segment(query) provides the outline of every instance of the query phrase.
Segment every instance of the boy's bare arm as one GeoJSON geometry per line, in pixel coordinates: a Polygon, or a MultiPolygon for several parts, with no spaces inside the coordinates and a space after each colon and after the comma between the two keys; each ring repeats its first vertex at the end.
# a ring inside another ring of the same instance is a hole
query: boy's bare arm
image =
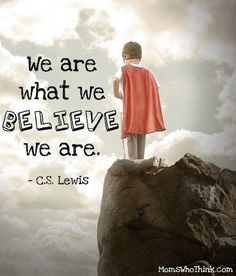
{"type": "Polygon", "coordinates": [[[115,97],[120,99],[124,98],[122,96],[122,94],[119,90],[119,79],[115,77],[113,79],[113,92],[115,97]]]}

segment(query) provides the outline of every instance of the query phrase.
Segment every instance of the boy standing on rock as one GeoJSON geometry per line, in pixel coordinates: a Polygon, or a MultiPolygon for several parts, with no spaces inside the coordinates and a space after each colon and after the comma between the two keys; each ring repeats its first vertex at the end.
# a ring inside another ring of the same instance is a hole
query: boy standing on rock
{"type": "Polygon", "coordinates": [[[131,41],[125,44],[122,51],[122,57],[125,65],[119,68],[113,79],[113,88],[114,96],[122,100],[123,102],[123,110],[121,128],[121,137],[123,141],[125,158],[130,159],[144,159],[146,134],[157,131],[161,131],[165,130],[158,90],[159,86],[151,72],[140,64],[142,56],[142,49],[139,43],[131,41]],[[123,92],[119,90],[121,84],[123,92]]]}

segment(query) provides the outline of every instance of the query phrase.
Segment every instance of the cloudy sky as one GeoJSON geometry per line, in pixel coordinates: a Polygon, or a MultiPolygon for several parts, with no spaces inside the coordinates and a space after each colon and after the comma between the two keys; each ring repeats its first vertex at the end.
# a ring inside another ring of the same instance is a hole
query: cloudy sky
{"type": "MultiPolygon", "coordinates": [[[[119,122],[119,101],[113,98],[111,86],[111,79],[121,62],[121,49],[124,43],[131,40],[140,42],[143,47],[143,65],[151,69],[160,83],[160,92],[167,131],[148,135],[146,157],[156,156],[166,158],[170,166],[186,152],[190,152],[221,167],[236,169],[236,49],[235,22],[236,0],[201,0],[149,0],[145,1],[125,0],[90,0],[86,1],[78,0],[0,0],[0,118],[2,127],[5,111],[10,110],[17,112],[30,110],[31,114],[36,110],[42,111],[46,119],[53,122],[53,112],[66,109],[68,113],[77,110],[91,110],[95,113],[117,110],[116,122],[119,122]],[[43,88],[53,85],[58,87],[65,78],[70,86],[68,94],[70,100],[22,100],[18,86],[29,87],[37,80],[43,88]],[[92,58],[96,61],[96,71],[87,73],[83,66],[76,72],[61,72],[60,61],[64,57],[84,60],[92,58]],[[39,56],[51,59],[53,71],[48,72],[29,72],[26,56],[31,56],[33,61],[39,56]],[[105,100],[81,100],[76,86],[87,88],[91,85],[104,88],[105,100]]],[[[0,189],[0,269],[3,276],[52,276],[79,275],[92,276],[96,275],[96,265],[98,258],[96,230],[104,177],[107,169],[117,158],[122,158],[122,147],[120,139],[120,130],[106,132],[103,119],[94,133],[83,129],[74,133],[70,130],[58,132],[54,129],[40,132],[35,129],[35,124],[31,115],[30,120],[34,126],[32,130],[21,132],[17,122],[14,132],[4,132],[1,126],[0,133],[1,160],[0,167],[1,180],[0,189]],[[46,175],[69,177],[89,176],[89,185],[72,186],[46,185],[41,186],[27,180],[46,175]],[[87,157],[80,151],[77,157],[59,156],[58,145],[62,142],[82,144],[93,143],[100,156],[87,157]],[[52,155],[45,157],[26,156],[24,143],[33,144],[37,142],[50,144],[52,155]]]]}

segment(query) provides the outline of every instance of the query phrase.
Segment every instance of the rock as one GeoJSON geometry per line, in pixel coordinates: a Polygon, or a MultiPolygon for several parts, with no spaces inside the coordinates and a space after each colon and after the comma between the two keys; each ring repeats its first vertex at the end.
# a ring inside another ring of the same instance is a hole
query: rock
{"type": "MultiPolygon", "coordinates": [[[[107,172],[105,179],[100,215],[98,223],[98,242],[100,258],[98,264],[98,276],[149,276],[162,275],[158,271],[159,266],[169,267],[184,266],[202,262],[212,266],[224,266],[235,267],[236,259],[236,172],[226,169],[222,170],[212,163],[207,163],[190,154],[186,155],[170,167],[162,166],[163,162],[160,162],[154,158],[140,162],[136,162],[129,160],[117,160],[107,172]]],[[[172,275],[164,273],[163,275],[172,275]]]]}

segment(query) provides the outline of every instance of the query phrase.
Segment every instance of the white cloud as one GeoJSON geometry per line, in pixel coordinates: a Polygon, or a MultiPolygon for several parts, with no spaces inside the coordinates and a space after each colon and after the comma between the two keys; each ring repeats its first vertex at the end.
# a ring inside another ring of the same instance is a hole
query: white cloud
{"type": "Polygon", "coordinates": [[[100,16],[111,2],[107,0],[102,0],[98,2],[94,0],[87,1],[77,0],[49,0],[51,1],[44,0],[40,1],[34,0],[26,0],[18,1],[15,0],[11,1],[7,1],[0,4],[0,34],[5,37],[15,42],[25,41],[29,41],[35,44],[43,46],[52,46],[58,41],[58,46],[63,45],[63,41],[71,39],[76,39],[80,40],[80,36],[77,30],[80,24],[80,19],[79,15],[82,10],[86,10],[95,11],[94,16],[99,12],[100,16]]]}
{"type": "MultiPolygon", "coordinates": [[[[93,20],[89,22],[92,28],[102,21],[104,24],[110,24],[110,27],[114,30],[111,36],[107,38],[103,36],[102,39],[95,39],[94,45],[102,47],[108,50],[109,55],[117,64],[121,64],[121,50],[125,42],[132,40],[138,41],[142,44],[144,51],[144,62],[158,65],[162,64],[167,60],[171,58],[176,59],[193,57],[190,46],[190,43],[186,34],[180,32],[188,15],[187,10],[188,6],[186,1],[180,6],[175,0],[170,3],[157,1],[149,4],[133,1],[125,2],[125,6],[120,1],[119,3],[115,1],[106,7],[104,12],[108,15],[105,17],[97,16],[97,20],[93,20]],[[167,15],[169,20],[165,19],[167,15]],[[170,22],[174,20],[174,24],[170,22]]],[[[93,37],[98,38],[97,34],[95,32],[93,37]]]]}
{"type": "Polygon", "coordinates": [[[189,152],[199,157],[212,162],[221,167],[227,167],[235,170],[236,158],[236,144],[234,139],[236,132],[236,128],[234,127],[226,131],[220,133],[210,134],[212,135],[186,130],[177,130],[170,133],[166,136],[160,141],[155,141],[148,145],[146,152],[146,157],[150,157],[154,156],[161,157],[166,159],[168,164],[171,165],[175,163],[179,159],[187,152],[189,152]]]}
{"type": "Polygon", "coordinates": [[[229,125],[236,124],[236,87],[236,71],[234,71],[234,72],[229,78],[223,88],[219,96],[220,105],[216,116],[218,120],[223,124],[221,125],[229,125]]]}
{"type": "Polygon", "coordinates": [[[5,214],[0,217],[0,221],[1,221],[8,224],[13,225],[17,228],[27,230],[29,229],[29,225],[23,220],[17,217],[13,216],[11,217],[5,214]]]}
{"type": "Polygon", "coordinates": [[[34,1],[24,0],[22,1],[12,1],[4,3],[0,6],[0,34],[16,42],[21,41],[30,41],[39,45],[52,46],[57,41],[62,41],[70,39],[79,39],[80,27],[80,11],[89,11],[86,23],[95,39],[92,45],[104,47],[108,50],[110,57],[119,63],[121,59],[121,48],[126,41],[137,40],[144,46],[144,61],[160,65],[171,60],[202,57],[215,59],[222,62],[226,60],[231,64],[235,62],[234,31],[234,11],[235,4],[231,0],[224,4],[220,1],[207,1],[203,2],[195,1],[182,1],[181,6],[177,0],[167,1],[142,2],[132,1],[98,1],[77,1],[73,0],[47,1],[34,1]],[[227,13],[221,13],[222,9],[226,9],[227,13]]]}
{"type": "Polygon", "coordinates": [[[8,276],[15,275],[29,276],[34,275],[62,276],[75,274],[93,276],[96,274],[97,250],[93,247],[96,243],[96,232],[94,231],[97,220],[79,219],[73,222],[64,219],[52,221],[44,220],[40,228],[34,233],[26,238],[19,239],[15,238],[1,242],[0,253],[1,272],[8,276]],[[11,274],[13,269],[15,274],[11,274]]]}
{"type": "Polygon", "coordinates": [[[1,96],[7,97],[10,93],[11,94],[17,98],[19,96],[16,90],[17,87],[18,89],[18,85],[24,85],[26,86],[32,83],[37,80],[34,73],[30,72],[29,71],[27,67],[27,61],[25,57],[19,56],[13,56],[10,52],[10,51],[3,47],[0,41],[0,59],[1,63],[0,72],[1,84],[2,82],[1,91],[1,96]]]}
{"type": "Polygon", "coordinates": [[[143,59],[145,63],[159,66],[167,63],[171,60],[198,59],[203,58],[216,60],[220,62],[227,62],[233,66],[235,62],[236,51],[233,36],[234,29],[235,5],[231,0],[224,3],[221,1],[206,1],[202,2],[196,1],[181,1],[181,5],[178,0],[166,1],[158,1],[140,2],[131,0],[129,1],[115,1],[106,7],[105,11],[109,19],[103,17],[97,18],[97,21],[91,22],[91,26],[98,24],[99,21],[109,22],[113,30],[113,36],[101,39],[96,39],[94,43],[108,50],[109,55],[117,64],[121,64],[121,50],[124,43],[131,40],[139,41],[142,45],[144,50],[143,59]],[[221,13],[225,8],[228,13],[221,13]],[[226,25],[221,23],[226,21],[226,25]]]}
{"type": "Polygon", "coordinates": [[[39,2],[37,1],[21,0],[23,1],[12,1],[4,3],[0,7],[0,33],[7,38],[17,42],[27,40],[39,45],[50,46],[54,44],[54,41],[68,39],[77,39],[78,35],[75,30],[78,22],[79,11],[73,7],[76,1],[48,1],[44,0],[39,2]]]}

